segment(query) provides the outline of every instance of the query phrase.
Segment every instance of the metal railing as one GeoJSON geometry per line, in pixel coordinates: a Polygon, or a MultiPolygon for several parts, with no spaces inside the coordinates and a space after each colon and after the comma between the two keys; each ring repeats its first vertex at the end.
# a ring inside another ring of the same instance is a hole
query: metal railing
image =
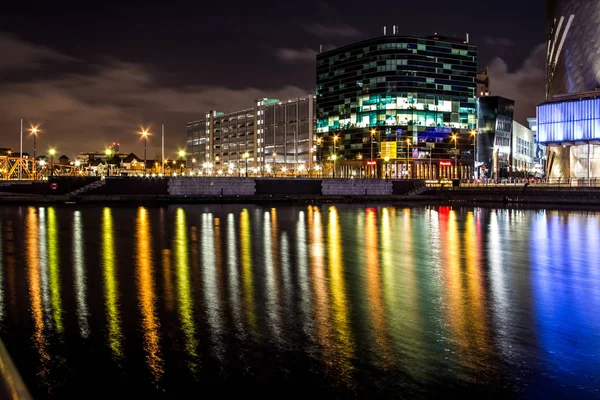
{"type": "Polygon", "coordinates": [[[0,372],[1,376],[0,383],[0,398],[5,399],[13,399],[30,400],[31,396],[27,388],[24,384],[3,343],[0,340],[0,372]]]}

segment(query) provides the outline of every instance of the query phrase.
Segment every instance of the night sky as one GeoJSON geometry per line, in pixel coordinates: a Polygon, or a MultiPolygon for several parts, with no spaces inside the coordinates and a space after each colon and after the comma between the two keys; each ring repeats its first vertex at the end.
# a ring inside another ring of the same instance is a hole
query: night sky
{"type": "MultiPolygon", "coordinates": [[[[320,45],[327,49],[381,35],[383,25],[398,25],[400,34],[420,36],[434,34],[462,37],[468,32],[471,42],[479,46],[479,68],[489,65],[492,77],[492,94],[516,99],[516,119],[524,124],[527,116],[535,116],[535,105],[544,99],[544,0],[464,1],[439,0],[417,1],[393,0],[347,1],[222,1],[206,2],[105,2],[85,1],[73,3],[57,1],[38,4],[34,2],[4,5],[0,20],[0,147],[19,149],[19,119],[24,118],[26,126],[39,123],[41,130],[37,142],[37,154],[45,154],[48,148],[55,147],[58,153],[73,157],[80,151],[101,151],[114,141],[120,142],[122,152],[134,152],[143,158],[143,144],[137,133],[143,124],[154,134],[148,141],[148,159],[160,156],[160,123],[166,124],[166,157],[173,157],[177,149],[185,147],[185,122],[197,118],[209,110],[229,111],[251,106],[254,99],[264,97],[286,98],[315,92],[315,57],[320,45]]],[[[28,135],[24,140],[24,151],[32,153],[32,140],[28,135]]]]}

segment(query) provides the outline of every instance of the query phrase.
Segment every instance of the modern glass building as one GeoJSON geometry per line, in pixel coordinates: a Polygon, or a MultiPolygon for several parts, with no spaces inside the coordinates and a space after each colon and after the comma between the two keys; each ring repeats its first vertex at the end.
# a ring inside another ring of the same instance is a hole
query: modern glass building
{"type": "Polygon", "coordinates": [[[480,176],[490,178],[495,180],[509,176],[510,172],[513,131],[514,101],[509,99],[497,96],[479,97],[478,104],[478,118],[477,153],[477,159],[479,163],[480,176]]]}
{"type": "Polygon", "coordinates": [[[538,141],[546,146],[546,176],[550,178],[597,178],[600,171],[596,154],[600,155],[598,145],[600,137],[598,113],[600,90],[600,2],[592,0],[547,0],[546,102],[537,107],[537,115],[538,141]]]}
{"type": "Polygon", "coordinates": [[[228,113],[209,111],[201,119],[187,123],[187,165],[199,173],[233,175],[245,172],[247,164],[249,173],[258,175],[281,174],[308,174],[313,172],[313,163],[315,156],[313,149],[315,119],[314,114],[315,103],[313,95],[283,101],[276,99],[260,99],[254,102],[254,107],[228,113]]]}
{"type": "Polygon", "coordinates": [[[390,35],[352,44],[317,55],[317,125],[319,162],[328,163],[335,157],[340,175],[385,176],[435,179],[444,177],[469,178],[473,175],[473,139],[470,134],[477,126],[476,102],[477,48],[465,40],[435,36],[425,38],[390,35]]]}
{"type": "Polygon", "coordinates": [[[547,88],[547,100],[551,100],[553,96],[578,93],[594,90],[600,87],[600,1],[592,0],[547,0],[547,52],[546,56],[547,88]]]}
{"type": "Polygon", "coordinates": [[[540,143],[550,147],[548,162],[549,177],[591,178],[600,176],[600,90],[576,95],[558,97],[537,107],[537,138],[540,143]]]}

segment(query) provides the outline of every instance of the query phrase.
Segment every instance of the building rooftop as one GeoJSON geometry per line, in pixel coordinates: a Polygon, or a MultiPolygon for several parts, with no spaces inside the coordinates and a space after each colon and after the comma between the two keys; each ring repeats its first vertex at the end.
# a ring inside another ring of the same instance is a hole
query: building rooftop
{"type": "Polygon", "coordinates": [[[574,101],[588,99],[592,99],[600,97],[600,90],[593,90],[595,91],[580,92],[580,93],[561,95],[556,95],[550,100],[546,101],[541,104],[557,103],[570,101],[574,101]]]}

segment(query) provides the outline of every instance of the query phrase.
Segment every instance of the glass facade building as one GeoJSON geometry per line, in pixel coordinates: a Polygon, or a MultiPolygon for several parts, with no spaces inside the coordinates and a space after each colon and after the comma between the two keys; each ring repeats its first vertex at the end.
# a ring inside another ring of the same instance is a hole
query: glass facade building
{"type": "Polygon", "coordinates": [[[386,175],[418,178],[471,177],[473,164],[473,140],[469,133],[477,127],[476,101],[477,47],[465,41],[435,36],[423,38],[390,35],[363,41],[317,55],[317,130],[320,146],[320,161],[325,163],[334,156],[339,162],[341,175],[358,172],[370,176],[382,174],[384,167],[386,175]]]}
{"type": "Polygon", "coordinates": [[[547,83],[547,100],[551,99],[557,95],[571,94],[595,90],[600,87],[600,2],[595,0],[547,0],[547,41],[546,63],[547,83]]]}
{"type": "Polygon", "coordinates": [[[187,123],[187,165],[194,170],[202,173],[231,175],[238,174],[248,166],[249,173],[260,175],[274,174],[277,170],[281,173],[299,173],[312,171],[314,156],[313,148],[315,117],[314,111],[315,105],[314,96],[309,96],[283,101],[276,99],[260,99],[254,102],[254,107],[228,113],[209,111],[201,119],[187,123]]]}
{"type": "Polygon", "coordinates": [[[480,167],[481,176],[496,179],[509,176],[510,171],[511,159],[511,151],[513,131],[514,101],[509,99],[497,96],[479,97],[478,104],[478,116],[477,157],[480,167]]]}

